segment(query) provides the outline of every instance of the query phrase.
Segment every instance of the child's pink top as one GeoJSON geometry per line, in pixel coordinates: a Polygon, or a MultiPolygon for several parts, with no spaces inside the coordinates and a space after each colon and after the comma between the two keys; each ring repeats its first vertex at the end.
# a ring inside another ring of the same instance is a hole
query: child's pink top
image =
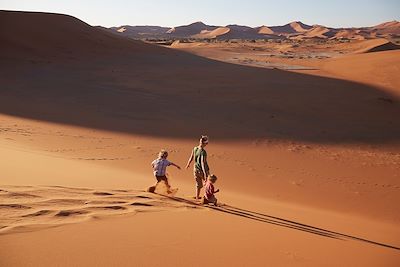
{"type": "Polygon", "coordinates": [[[204,196],[207,200],[208,199],[214,196],[214,187],[213,183],[212,183],[209,181],[207,181],[205,187],[205,192],[204,196]]]}

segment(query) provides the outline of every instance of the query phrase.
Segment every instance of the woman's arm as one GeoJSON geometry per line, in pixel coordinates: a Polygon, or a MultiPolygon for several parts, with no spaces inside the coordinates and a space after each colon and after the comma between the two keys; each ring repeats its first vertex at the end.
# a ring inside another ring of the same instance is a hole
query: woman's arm
{"type": "Polygon", "coordinates": [[[206,157],[205,158],[202,154],[201,159],[201,166],[206,180],[209,175],[209,170],[207,162],[206,157]],[[207,169],[206,167],[207,165],[207,169]]]}

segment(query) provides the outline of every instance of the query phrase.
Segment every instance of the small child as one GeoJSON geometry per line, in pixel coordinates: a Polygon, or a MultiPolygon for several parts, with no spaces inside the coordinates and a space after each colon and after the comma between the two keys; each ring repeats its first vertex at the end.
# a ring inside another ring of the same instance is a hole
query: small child
{"type": "Polygon", "coordinates": [[[158,155],[158,158],[154,160],[151,164],[153,168],[153,172],[155,177],[157,180],[156,184],[148,189],[148,191],[152,193],[155,191],[156,187],[161,181],[165,182],[165,184],[167,188],[167,194],[171,193],[170,187],[171,189],[171,187],[168,182],[168,179],[166,175],[166,168],[171,165],[176,167],[181,170],[180,166],[177,165],[167,160],[168,154],[169,153],[165,150],[161,150],[158,155]]]}
{"type": "Polygon", "coordinates": [[[203,204],[213,203],[216,207],[217,203],[217,200],[214,195],[215,193],[219,192],[219,189],[215,190],[214,189],[214,183],[216,182],[217,178],[215,175],[210,175],[205,185],[205,191],[203,199],[203,204]]]}

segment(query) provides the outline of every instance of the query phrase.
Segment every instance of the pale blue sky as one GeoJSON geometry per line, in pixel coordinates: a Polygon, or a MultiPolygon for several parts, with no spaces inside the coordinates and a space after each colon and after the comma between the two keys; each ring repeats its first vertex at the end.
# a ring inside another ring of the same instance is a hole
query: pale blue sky
{"type": "Polygon", "coordinates": [[[269,25],[282,25],[292,21],[299,20],[308,24],[320,24],[333,27],[370,26],[393,20],[400,20],[400,0],[328,0],[324,1],[310,0],[272,0],[205,0],[201,1],[189,0],[114,0],[110,1],[102,0],[0,0],[0,10],[18,10],[50,12],[68,14],[76,17],[92,25],[101,25],[106,27],[124,25],[150,25],[171,26],[184,25],[196,21],[201,21],[211,25],[239,24],[252,26],[269,25]]]}

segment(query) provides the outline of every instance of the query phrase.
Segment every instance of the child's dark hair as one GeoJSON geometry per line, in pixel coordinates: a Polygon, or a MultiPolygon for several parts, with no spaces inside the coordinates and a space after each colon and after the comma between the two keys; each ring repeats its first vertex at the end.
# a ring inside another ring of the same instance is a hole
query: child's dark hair
{"type": "Polygon", "coordinates": [[[216,175],[212,174],[212,176],[211,174],[209,178],[211,182],[214,182],[218,179],[216,175]]]}

